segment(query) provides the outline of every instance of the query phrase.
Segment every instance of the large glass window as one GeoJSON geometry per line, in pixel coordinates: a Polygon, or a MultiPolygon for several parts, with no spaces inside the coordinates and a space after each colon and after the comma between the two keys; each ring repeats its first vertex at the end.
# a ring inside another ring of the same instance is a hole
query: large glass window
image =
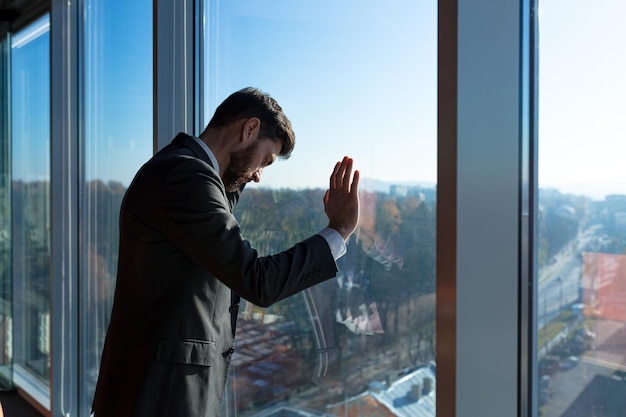
{"type": "Polygon", "coordinates": [[[293,123],[298,142],[292,157],[265,170],[260,184],[247,187],[235,212],[245,235],[263,255],[280,251],[325,227],[322,200],[334,162],[346,155],[353,157],[362,174],[362,217],[357,232],[348,243],[348,254],[340,260],[338,277],[264,310],[248,303],[241,311],[229,391],[222,415],[434,415],[435,409],[435,239],[437,2],[326,1],[310,3],[206,0],[205,85],[207,90],[205,124],[219,102],[232,92],[246,86],[259,87],[277,99],[293,123]]]}
{"type": "Polygon", "coordinates": [[[153,145],[152,112],[153,107],[152,80],[152,1],[88,0],[84,6],[84,150],[84,179],[82,183],[81,214],[81,271],[83,316],[81,346],[83,364],[82,368],[84,383],[80,401],[81,415],[88,415],[97,379],[100,357],[111,310],[118,256],[119,209],[124,192],[138,169],[152,154],[153,145]]]}
{"type": "Polygon", "coordinates": [[[554,0],[539,3],[539,52],[539,178],[537,340],[539,373],[537,382],[539,416],[548,417],[574,416],[623,416],[626,404],[626,178],[624,167],[626,115],[626,56],[623,52],[626,44],[626,28],[621,20],[626,12],[626,2],[603,0],[593,2],[554,0]]]}
{"type": "Polygon", "coordinates": [[[10,235],[12,246],[13,303],[14,312],[13,319],[6,322],[14,330],[14,348],[6,353],[14,359],[16,379],[20,378],[24,387],[36,398],[49,387],[50,369],[50,142],[50,47],[49,17],[45,16],[16,34],[11,41],[11,172],[12,228],[10,235]]]}
{"type": "Polygon", "coordinates": [[[10,79],[9,81],[10,43],[8,31],[10,25],[0,22],[0,387],[10,385],[12,378],[12,286],[11,263],[11,180],[9,121],[10,110],[9,95],[10,79]]]}

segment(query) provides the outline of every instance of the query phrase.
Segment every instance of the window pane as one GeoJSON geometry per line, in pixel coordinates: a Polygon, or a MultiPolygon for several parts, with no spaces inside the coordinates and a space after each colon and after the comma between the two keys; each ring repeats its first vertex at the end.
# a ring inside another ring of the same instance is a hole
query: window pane
{"type": "Polygon", "coordinates": [[[538,343],[539,379],[537,383],[540,416],[550,417],[573,416],[622,416],[626,406],[626,243],[626,177],[624,168],[626,115],[626,56],[623,52],[626,44],[626,28],[622,22],[626,9],[626,2],[611,0],[601,0],[594,2],[554,0],[540,3],[539,181],[537,339],[538,343]]]}
{"type": "Polygon", "coordinates": [[[0,74],[0,387],[5,388],[11,384],[12,376],[12,313],[11,233],[11,178],[9,122],[10,109],[9,96],[9,61],[10,41],[7,36],[8,24],[0,22],[0,74]]]}
{"type": "Polygon", "coordinates": [[[50,108],[49,19],[47,15],[15,35],[12,40],[11,51],[11,150],[12,172],[12,260],[14,315],[13,320],[14,340],[13,357],[16,369],[25,375],[27,381],[38,385],[49,386],[50,368],[50,154],[50,108]]]}
{"type": "Polygon", "coordinates": [[[85,382],[80,403],[82,413],[88,416],[97,379],[100,357],[111,310],[117,264],[119,231],[118,226],[120,204],[125,191],[136,171],[152,154],[152,1],[90,0],[85,2],[84,40],[84,179],[82,195],[82,260],[83,304],[84,318],[82,332],[83,377],[85,382]]]}
{"type": "Polygon", "coordinates": [[[358,231],[348,243],[348,254],[340,260],[338,277],[264,310],[249,303],[240,313],[236,347],[224,415],[391,415],[435,415],[435,383],[435,267],[436,96],[437,2],[320,1],[316,2],[236,1],[206,1],[207,17],[205,81],[208,90],[206,122],[218,104],[231,92],[250,85],[263,89],[277,99],[293,123],[298,142],[292,158],[265,169],[261,184],[247,187],[235,212],[245,235],[263,255],[283,250],[325,227],[322,199],[334,163],[346,154],[353,158],[362,175],[362,217],[358,231]]]}

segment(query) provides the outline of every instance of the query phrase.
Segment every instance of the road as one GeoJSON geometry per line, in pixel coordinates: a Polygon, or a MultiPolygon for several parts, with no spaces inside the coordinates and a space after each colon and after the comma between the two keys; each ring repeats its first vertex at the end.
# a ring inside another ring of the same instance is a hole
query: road
{"type": "Polygon", "coordinates": [[[626,325],[618,321],[605,320],[596,322],[594,331],[598,334],[594,344],[595,348],[583,355],[573,362],[573,367],[559,370],[551,378],[551,384],[548,403],[540,408],[540,417],[582,417],[595,416],[599,417],[621,415],[626,408],[626,357],[626,325]]]}
{"type": "Polygon", "coordinates": [[[580,300],[582,281],[582,262],[581,253],[590,247],[596,246],[598,238],[597,234],[599,226],[595,226],[580,232],[577,237],[551,259],[551,262],[540,269],[538,275],[539,288],[538,286],[537,315],[538,329],[542,328],[559,314],[563,309],[580,300]]]}

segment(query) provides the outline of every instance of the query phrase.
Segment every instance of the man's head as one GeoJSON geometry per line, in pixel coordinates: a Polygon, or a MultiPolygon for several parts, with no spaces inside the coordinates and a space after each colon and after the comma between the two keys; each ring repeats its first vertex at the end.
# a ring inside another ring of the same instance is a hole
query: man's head
{"type": "Polygon", "coordinates": [[[290,122],[277,102],[270,95],[252,87],[247,87],[232,94],[223,101],[217,108],[207,128],[219,128],[227,126],[238,120],[254,117],[261,121],[258,140],[265,140],[270,139],[281,143],[280,157],[284,159],[289,157],[295,146],[295,136],[290,122]]]}
{"type": "Polygon", "coordinates": [[[209,131],[223,131],[229,129],[236,134],[235,140],[243,143],[234,143],[229,152],[228,162],[224,167],[222,178],[228,191],[233,191],[249,181],[259,182],[262,169],[273,162],[277,158],[287,159],[295,147],[295,136],[290,122],[276,101],[272,97],[258,89],[249,87],[233,93],[218,106],[214,114],[201,138],[207,137],[209,131]]]}

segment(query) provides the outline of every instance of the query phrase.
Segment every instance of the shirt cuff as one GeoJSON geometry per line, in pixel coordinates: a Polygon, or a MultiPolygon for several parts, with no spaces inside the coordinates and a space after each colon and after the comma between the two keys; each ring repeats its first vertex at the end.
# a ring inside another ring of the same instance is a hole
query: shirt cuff
{"type": "Polygon", "coordinates": [[[329,245],[332,254],[335,260],[339,259],[341,257],[347,252],[346,245],[340,233],[334,229],[330,228],[323,228],[318,234],[326,240],[329,245]]]}

